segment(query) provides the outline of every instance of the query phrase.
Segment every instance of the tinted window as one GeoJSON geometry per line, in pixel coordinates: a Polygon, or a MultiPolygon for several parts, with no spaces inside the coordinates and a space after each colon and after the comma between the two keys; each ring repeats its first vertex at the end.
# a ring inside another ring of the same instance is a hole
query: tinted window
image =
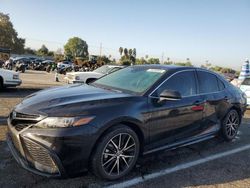
{"type": "Polygon", "coordinates": [[[198,72],[199,88],[200,93],[206,93],[215,92],[219,91],[217,79],[217,77],[213,74],[203,71],[198,71],[197,74],[198,72]]]}
{"type": "Polygon", "coordinates": [[[93,83],[91,83],[95,86],[103,87],[105,88],[131,92],[137,94],[141,94],[145,92],[147,90],[165,74],[167,70],[160,69],[156,69],[145,66],[139,67],[141,66],[131,66],[124,69],[119,70],[107,75],[107,76],[102,77],[93,83]]]}
{"type": "Polygon", "coordinates": [[[180,92],[181,96],[184,97],[185,97],[197,94],[196,93],[196,83],[194,71],[184,71],[186,72],[181,72],[169,78],[153,95],[158,97],[163,90],[174,90],[180,92]]]}
{"type": "Polygon", "coordinates": [[[217,77],[218,82],[219,90],[224,90],[225,86],[223,82],[218,78],[217,77]]]}

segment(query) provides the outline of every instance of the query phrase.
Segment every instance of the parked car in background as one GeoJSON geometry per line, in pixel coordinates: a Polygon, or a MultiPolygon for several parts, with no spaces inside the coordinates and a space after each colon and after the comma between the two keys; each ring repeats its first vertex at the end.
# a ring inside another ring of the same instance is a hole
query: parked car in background
{"type": "Polygon", "coordinates": [[[110,180],[114,180],[123,177],[133,169],[139,157],[153,152],[180,147],[210,139],[219,135],[229,142],[236,137],[246,106],[246,98],[243,92],[233,86],[218,74],[200,68],[156,65],[142,65],[140,66],[130,66],[102,77],[91,84],[79,84],[53,88],[35,93],[25,99],[13,109],[8,118],[8,127],[7,142],[12,153],[18,163],[31,172],[50,177],[64,177],[76,175],[90,168],[98,177],[110,180]]]}
{"type": "Polygon", "coordinates": [[[250,105],[250,78],[246,78],[241,82],[240,86],[239,86],[242,91],[246,94],[247,98],[247,104],[250,105]]]}
{"type": "Polygon", "coordinates": [[[20,71],[20,72],[24,73],[26,69],[26,67],[28,67],[24,62],[20,60],[21,61],[17,61],[15,64],[15,70],[16,72],[20,71]]]}
{"type": "Polygon", "coordinates": [[[0,68],[0,89],[3,89],[5,87],[14,87],[19,86],[22,82],[19,77],[19,73],[18,73],[14,71],[4,69],[0,68]]]}
{"type": "Polygon", "coordinates": [[[125,67],[124,66],[114,65],[104,65],[100,67],[93,71],[85,72],[73,72],[67,73],[65,78],[67,83],[71,83],[69,84],[76,83],[86,83],[88,84],[103,76],[111,73],[121,69],[125,67]]]}
{"type": "Polygon", "coordinates": [[[73,69],[74,68],[74,64],[72,62],[68,61],[63,61],[58,63],[57,62],[57,67],[58,69],[67,68],[72,68],[73,69]]]}

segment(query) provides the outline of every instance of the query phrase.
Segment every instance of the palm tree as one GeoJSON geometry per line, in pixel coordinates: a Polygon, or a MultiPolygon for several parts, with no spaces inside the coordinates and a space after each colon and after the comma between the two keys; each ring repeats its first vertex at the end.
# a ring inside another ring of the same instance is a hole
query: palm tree
{"type": "Polygon", "coordinates": [[[128,49],[126,48],[124,48],[124,52],[123,50],[125,56],[127,57],[128,55],[128,49]]]}
{"type": "Polygon", "coordinates": [[[136,48],[133,49],[133,55],[135,59],[137,54],[136,53],[136,48]]]}
{"type": "Polygon", "coordinates": [[[122,46],[121,48],[120,46],[119,51],[119,52],[122,57],[123,50],[122,46]]]}
{"type": "Polygon", "coordinates": [[[133,50],[131,49],[130,48],[128,52],[130,57],[132,56],[133,50]]]}

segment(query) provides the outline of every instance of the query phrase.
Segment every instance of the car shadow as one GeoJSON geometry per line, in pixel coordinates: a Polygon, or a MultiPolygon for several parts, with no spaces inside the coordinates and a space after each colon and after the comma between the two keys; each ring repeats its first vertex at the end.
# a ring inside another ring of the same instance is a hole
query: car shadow
{"type": "Polygon", "coordinates": [[[0,116],[0,126],[3,126],[7,124],[7,118],[9,117],[5,116],[0,116]]]}

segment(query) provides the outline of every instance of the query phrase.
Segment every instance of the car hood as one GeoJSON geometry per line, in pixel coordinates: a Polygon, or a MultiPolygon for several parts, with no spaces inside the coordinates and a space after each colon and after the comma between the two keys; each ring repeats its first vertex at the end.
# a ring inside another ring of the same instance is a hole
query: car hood
{"type": "Polygon", "coordinates": [[[0,72],[7,74],[13,75],[14,74],[20,74],[14,71],[4,69],[0,68],[0,72]]]}
{"type": "Polygon", "coordinates": [[[104,74],[96,72],[92,71],[94,72],[77,72],[67,73],[67,75],[79,76],[90,75],[96,75],[101,76],[104,74]]]}
{"type": "Polygon", "coordinates": [[[99,105],[105,103],[110,103],[115,99],[119,99],[123,98],[132,97],[132,95],[99,88],[93,86],[77,84],[62,86],[44,90],[41,91],[28,96],[19,104],[15,107],[15,111],[27,114],[54,115],[61,116],[65,116],[65,114],[75,113],[75,111],[82,111],[87,108],[93,108],[93,105],[99,105]]]}

